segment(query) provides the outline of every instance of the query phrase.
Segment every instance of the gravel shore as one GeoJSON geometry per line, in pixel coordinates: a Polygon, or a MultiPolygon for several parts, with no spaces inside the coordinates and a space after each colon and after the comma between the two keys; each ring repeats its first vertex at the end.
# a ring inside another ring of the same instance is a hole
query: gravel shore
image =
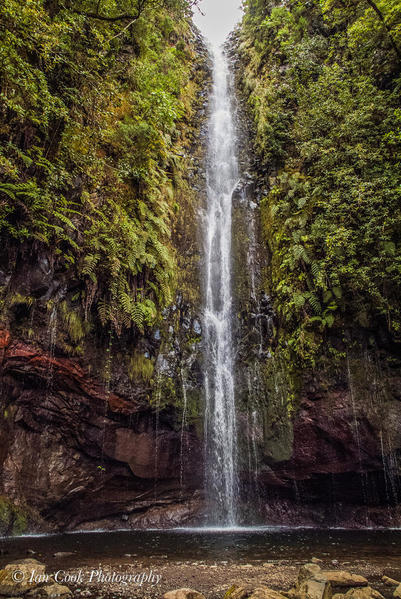
{"type": "MultiPolygon", "coordinates": [[[[100,599],[123,598],[160,599],[166,591],[184,587],[190,587],[203,593],[207,599],[223,599],[225,592],[233,585],[265,585],[275,590],[287,591],[294,585],[300,567],[305,561],[290,560],[254,561],[247,563],[241,563],[229,561],[171,561],[159,558],[142,560],[127,557],[122,560],[92,563],[88,563],[82,568],[87,581],[79,585],[73,584],[68,585],[74,593],[75,598],[86,597],[100,599]],[[131,575],[133,579],[139,575],[150,575],[150,582],[145,579],[141,585],[134,581],[127,584],[118,582],[123,575],[131,575]],[[102,573],[101,578],[95,573],[89,583],[90,574],[95,571],[102,573]],[[160,577],[156,583],[155,575],[160,577]]],[[[364,576],[368,579],[370,585],[381,592],[386,598],[390,599],[394,589],[382,582],[382,575],[401,580],[401,557],[399,558],[379,558],[355,561],[323,560],[320,566],[332,569],[345,569],[352,573],[364,576]]],[[[71,575],[79,573],[80,568],[71,568],[65,571],[71,575]]]]}

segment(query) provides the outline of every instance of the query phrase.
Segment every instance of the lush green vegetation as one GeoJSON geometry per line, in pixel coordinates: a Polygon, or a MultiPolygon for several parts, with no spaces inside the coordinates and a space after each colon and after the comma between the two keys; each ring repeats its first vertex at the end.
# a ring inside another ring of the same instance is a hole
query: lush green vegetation
{"type": "Polygon", "coordinates": [[[302,363],[314,361],[331,329],[340,333],[355,324],[372,336],[379,328],[395,342],[401,339],[401,168],[401,85],[400,70],[401,48],[401,3],[397,0],[289,0],[284,3],[267,0],[246,0],[244,22],[238,37],[243,66],[243,85],[255,122],[255,143],[265,175],[269,177],[269,194],[262,202],[263,230],[271,255],[267,286],[273,296],[281,327],[281,341],[302,363]]]}
{"type": "MultiPolygon", "coordinates": [[[[3,311],[15,300],[14,275],[21,272],[21,264],[32,264],[45,255],[55,277],[68,292],[62,304],[62,314],[74,345],[85,333],[84,319],[100,323],[118,333],[133,326],[139,330],[153,323],[160,309],[171,301],[174,291],[175,254],[170,238],[172,222],[179,208],[175,197],[182,175],[183,127],[190,118],[197,89],[191,78],[195,54],[189,16],[190,1],[182,0],[86,0],[77,1],[45,0],[5,0],[0,3],[0,232],[3,240],[0,259],[3,273],[3,311]]],[[[23,300],[28,306],[37,301],[28,294],[23,300]]]]}
{"type": "Polygon", "coordinates": [[[16,535],[24,533],[26,531],[28,524],[28,514],[20,507],[15,505],[11,500],[0,494],[0,530],[2,535],[16,535]]]}

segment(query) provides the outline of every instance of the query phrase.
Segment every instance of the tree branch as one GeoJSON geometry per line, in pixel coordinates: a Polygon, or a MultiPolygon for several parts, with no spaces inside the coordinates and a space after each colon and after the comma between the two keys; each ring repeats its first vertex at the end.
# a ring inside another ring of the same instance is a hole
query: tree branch
{"type": "Polygon", "coordinates": [[[121,31],[107,40],[109,42],[123,34],[124,32],[125,31],[134,23],[136,19],[134,19],[128,23],[121,31]]]}

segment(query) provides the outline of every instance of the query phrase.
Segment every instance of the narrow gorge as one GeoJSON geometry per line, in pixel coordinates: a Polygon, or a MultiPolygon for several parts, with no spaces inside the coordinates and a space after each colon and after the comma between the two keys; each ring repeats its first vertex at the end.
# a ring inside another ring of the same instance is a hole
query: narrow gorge
{"type": "Polygon", "coordinates": [[[211,47],[191,21],[198,2],[90,2],[4,0],[1,6],[0,226],[3,243],[0,249],[0,534],[188,527],[293,527],[396,528],[401,526],[400,177],[400,8],[355,0],[353,8],[338,2],[274,2],[246,0],[243,19],[222,47],[211,47]]]}

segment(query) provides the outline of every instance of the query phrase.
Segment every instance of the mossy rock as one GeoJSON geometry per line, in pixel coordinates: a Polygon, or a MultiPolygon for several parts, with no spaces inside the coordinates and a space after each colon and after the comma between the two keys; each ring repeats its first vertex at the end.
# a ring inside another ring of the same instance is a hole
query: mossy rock
{"type": "Polygon", "coordinates": [[[27,530],[28,522],[28,518],[26,513],[23,509],[16,505],[9,499],[3,496],[0,496],[0,535],[17,535],[21,534],[27,530]]]}

